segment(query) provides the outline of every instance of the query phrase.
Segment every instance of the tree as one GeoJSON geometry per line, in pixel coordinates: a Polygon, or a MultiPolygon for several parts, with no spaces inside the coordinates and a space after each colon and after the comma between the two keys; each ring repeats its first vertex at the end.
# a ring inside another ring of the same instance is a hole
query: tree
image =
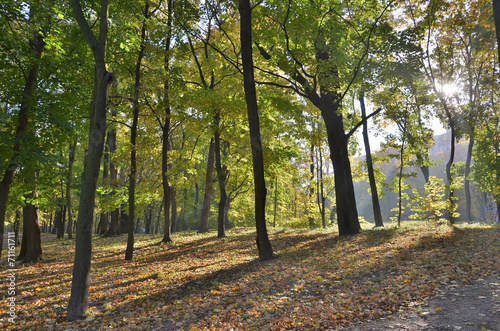
{"type": "Polygon", "coordinates": [[[199,226],[199,233],[205,233],[209,231],[209,219],[213,190],[214,161],[215,159],[215,147],[213,139],[211,139],[208,152],[206,171],[205,182],[205,189],[203,202],[202,206],[201,215],[199,226]]]}
{"type": "MultiPolygon", "coordinates": [[[[34,103],[34,97],[37,86],[37,81],[41,58],[46,44],[44,40],[44,36],[46,32],[42,27],[37,25],[32,19],[38,14],[34,8],[30,6],[29,21],[29,25],[32,30],[32,37],[29,41],[30,50],[33,54],[30,56],[31,60],[29,66],[29,71],[27,77],[25,74],[25,82],[19,109],[17,130],[16,128],[14,143],[12,147],[12,156],[0,183],[0,246],[3,247],[3,241],[7,203],[10,188],[13,182],[17,171],[20,166],[22,157],[23,140],[25,140],[25,136],[28,131],[29,115],[31,109],[34,103]]],[[[2,249],[0,247],[0,254],[2,249]]]]}
{"type": "Polygon", "coordinates": [[[240,27],[241,54],[243,69],[245,95],[246,99],[250,132],[250,138],[252,150],[253,169],[255,192],[255,218],[257,234],[256,239],[259,257],[261,261],[270,260],[273,256],[273,249],[268,237],[265,216],[265,211],[266,191],[264,173],[264,164],[260,131],[260,126],[257,99],[255,85],[253,61],[252,50],[252,11],[249,0],[239,0],[240,27]]]}
{"type": "Polygon", "coordinates": [[[336,203],[340,236],[355,234],[361,230],[356,206],[348,147],[353,130],[346,133],[344,121],[345,111],[342,107],[342,102],[355,81],[370,48],[370,41],[378,28],[382,29],[388,26],[378,24],[384,16],[388,6],[380,8],[378,2],[352,3],[290,1],[284,2],[272,1],[262,6],[261,17],[267,22],[259,24],[259,37],[256,41],[260,54],[268,61],[268,67],[262,68],[262,72],[276,80],[266,83],[294,90],[300,96],[307,99],[320,110],[326,129],[331,158],[335,175],[336,203]],[[351,47],[354,43],[357,47],[351,47]]]}
{"type": "Polygon", "coordinates": [[[82,10],[79,0],[71,0],[71,5],[76,20],[93,54],[95,63],[94,74],[94,87],[92,99],[90,106],[90,119],[88,141],[88,152],[83,173],[76,233],[75,252],[71,293],[68,305],[67,315],[69,320],[83,318],[88,307],[89,291],[89,282],[92,246],[92,224],[97,180],[100,168],[100,161],[102,157],[106,127],[106,112],[109,86],[114,82],[114,76],[106,70],[106,52],[108,25],[108,10],[109,4],[108,0],[101,0],[99,19],[99,36],[95,36],[82,10]]]}
{"type": "Polygon", "coordinates": [[[133,255],[134,235],[135,211],[136,206],[135,201],[136,174],[137,170],[136,159],[136,149],[137,129],[139,113],[139,94],[141,85],[142,65],[142,61],[145,55],[146,41],[147,21],[151,15],[149,8],[149,3],[145,3],[144,8],[143,21],[141,31],[140,47],[135,68],[135,76],[134,91],[132,101],[132,110],[133,114],[132,119],[131,134],[130,139],[131,147],[130,162],[131,166],[129,178],[129,197],[128,202],[129,206],[128,233],[127,246],[125,256],[125,260],[131,260],[133,255]]]}
{"type": "Polygon", "coordinates": [[[370,147],[368,133],[368,127],[367,123],[364,96],[364,92],[361,92],[359,98],[362,116],[363,122],[363,138],[364,142],[368,173],[370,185],[375,223],[376,227],[383,227],[383,223],[381,211],[378,196],[378,192],[376,184],[370,147]]]}

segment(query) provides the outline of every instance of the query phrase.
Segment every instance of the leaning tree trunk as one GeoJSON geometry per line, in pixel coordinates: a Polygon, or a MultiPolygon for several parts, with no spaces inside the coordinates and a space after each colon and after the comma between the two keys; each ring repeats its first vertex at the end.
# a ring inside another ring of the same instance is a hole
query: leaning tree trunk
{"type": "Polygon", "coordinates": [[[208,155],[206,172],[205,183],[205,190],[202,208],[199,229],[199,233],[205,233],[209,231],[209,224],[210,208],[212,199],[213,191],[213,181],[214,165],[214,161],[215,147],[213,138],[210,143],[209,151],[208,155]]]}
{"type": "Polygon", "coordinates": [[[266,190],[264,172],[264,163],[260,127],[257,99],[255,86],[254,73],[252,50],[252,43],[251,8],[249,0],[239,0],[241,53],[244,79],[244,86],[250,131],[250,137],[252,154],[255,194],[255,216],[257,236],[256,241],[259,257],[261,261],[268,260],[273,257],[273,249],[267,233],[265,214],[266,190]]]}
{"type": "Polygon", "coordinates": [[[83,13],[79,0],[71,0],[71,5],[77,22],[93,53],[95,62],[93,98],[90,107],[90,116],[88,152],[81,180],[81,187],[79,209],[76,232],[75,253],[71,293],[67,310],[67,320],[73,320],[85,317],[85,313],[88,308],[90,271],[92,248],[92,228],[96,189],[105,139],[106,125],[106,112],[109,86],[114,80],[113,75],[106,70],[106,46],[108,26],[108,0],[101,0],[99,37],[96,38],[83,13]]]}
{"type": "Polygon", "coordinates": [[[34,59],[27,77],[23,92],[18,118],[18,124],[15,135],[15,143],[13,147],[13,155],[8,165],[0,184],[0,257],[3,246],[3,241],[7,203],[10,188],[14,180],[15,175],[19,167],[19,158],[22,150],[21,141],[28,128],[28,115],[33,103],[33,97],[35,92],[40,62],[45,45],[43,34],[37,30],[33,32],[33,37],[29,43],[34,53],[34,59]]]}
{"type": "Polygon", "coordinates": [[[373,164],[368,134],[368,125],[366,115],[364,96],[364,92],[361,92],[359,98],[361,109],[363,124],[363,136],[365,148],[366,159],[371,193],[375,224],[376,227],[384,227],[383,223],[380,205],[378,196],[378,192],[375,179],[373,164]]]}

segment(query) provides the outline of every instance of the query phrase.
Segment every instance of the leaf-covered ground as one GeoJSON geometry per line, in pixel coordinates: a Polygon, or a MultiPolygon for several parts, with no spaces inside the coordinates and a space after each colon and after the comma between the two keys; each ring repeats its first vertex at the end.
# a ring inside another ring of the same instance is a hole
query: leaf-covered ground
{"type": "MultiPolygon", "coordinates": [[[[371,320],[409,313],[420,313],[428,298],[450,283],[459,286],[476,279],[500,273],[500,227],[467,225],[453,228],[445,226],[437,228],[427,226],[410,229],[364,230],[361,235],[339,239],[338,234],[321,230],[305,231],[269,231],[277,258],[267,262],[257,262],[253,229],[236,229],[228,232],[228,238],[219,240],[214,233],[203,235],[192,233],[175,234],[173,244],[158,244],[162,237],[157,235],[137,235],[133,262],[123,261],[127,236],[106,238],[94,237],[89,316],[85,321],[69,322],[64,318],[70,293],[74,240],[56,240],[43,243],[44,261],[38,264],[21,265],[16,272],[17,293],[16,297],[17,315],[15,325],[7,324],[6,305],[7,290],[2,291],[1,326],[9,329],[44,330],[138,330],[283,330],[338,329],[361,326],[371,320]]],[[[7,278],[6,266],[2,265],[2,282],[7,278]]]]}

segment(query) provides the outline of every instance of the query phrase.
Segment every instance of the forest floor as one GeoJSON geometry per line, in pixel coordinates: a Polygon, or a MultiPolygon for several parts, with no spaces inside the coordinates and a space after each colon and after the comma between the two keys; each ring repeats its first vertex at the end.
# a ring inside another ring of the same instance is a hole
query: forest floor
{"type": "MultiPolygon", "coordinates": [[[[15,324],[8,324],[6,305],[8,294],[4,286],[1,293],[0,328],[15,330],[307,330],[500,330],[500,226],[462,225],[456,227],[424,225],[414,228],[364,230],[360,235],[340,239],[333,230],[269,230],[276,258],[266,262],[257,261],[253,229],[241,228],[228,231],[228,238],[217,239],[215,233],[201,234],[186,232],[174,234],[172,244],[159,244],[160,235],[137,235],[133,261],[124,261],[126,235],[106,238],[95,236],[93,240],[93,255],[90,285],[90,306],[86,320],[68,322],[65,315],[71,287],[71,276],[74,254],[74,240],[53,240],[43,242],[44,259],[41,263],[19,265],[15,271],[17,292],[15,296],[16,311],[15,324]]],[[[2,260],[0,277],[4,283],[11,272],[2,260]]]]}

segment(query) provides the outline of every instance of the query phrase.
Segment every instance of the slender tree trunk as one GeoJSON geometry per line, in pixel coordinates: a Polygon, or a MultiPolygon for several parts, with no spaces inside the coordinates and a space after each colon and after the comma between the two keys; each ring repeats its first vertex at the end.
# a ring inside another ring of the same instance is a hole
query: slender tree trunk
{"type": "Polygon", "coordinates": [[[213,192],[213,178],[214,172],[215,146],[213,138],[210,143],[208,155],[206,172],[205,185],[205,190],[200,220],[199,233],[205,233],[209,231],[209,222],[210,210],[213,192]]]}
{"type": "Polygon", "coordinates": [[[274,200],[273,205],[274,203],[273,220],[273,226],[275,229],[276,225],[277,207],[277,201],[278,187],[277,189],[278,181],[278,177],[276,174],[275,178],[274,195],[274,200]]]}
{"type": "Polygon", "coordinates": [[[34,102],[33,98],[35,93],[40,62],[45,45],[43,34],[37,30],[33,32],[33,37],[29,43],[35,56],[26,80],[23,92],[18,118],[18,124],[15,135],[15,143],[13,147],[13,155],[8,165],[0,184],[0,257],[3,246],[3,242],[5,223],[5,219],[8,197],[10,188],[14,180],[15,175],[20,165],[20,158],[22,151],[22,142],[28,128],[28,117],[30,109],[34,102]]]}
{"type": "Polygon", "coordinates": [[[216,130],[215,133],[215,149],[215,159],[217,175],[217,178],[219,186],[220,198],[218,206],[218,238],[222,238],[226,236],[225,231],[225,224],[224,220],[227,197],[226,187],[227,167],[222,165],[221,154],[227,154],[222,152],[222,149],[220,135],[220,112],[217,112],[215,119],[216,130]]]}
{"type": "Polygon", "coordinates": [[[131,154],[130,158],[131,168],[129,178],[129,194],[128,198],[129,210],[128,229],[127,246],[125,256],[125,260],[132,260],[133,255],[134,237],[135,209],[135,198],[136,176],[137,169],[136,160],[136,156],[137,148],[136,143],[139,112],[139,95],[141,84],[142,62],[145,50],[146,32],[147,27],[146,22],[149,16],[149,4],[146,2],[143,15],[144,17],[141,33],[141,44],[135,68],[135,79],[133,101],[132,100],[133,107],[133,111],[131,132],[131,136],[130,140],[131,144],[131,154]]]}
{"type": "Polygon", "coordinates": [[[177,213],[177,204],[176,187],[173,185],[170,186],[171,195],[170,200],[171,198],[171,224],[172,232],[177,232],[178,230],[178,225],[177,218],[178,220],[177,213]]]}
{"type": "Polygon", "coordinates": [[[455,220],[453,207],[454,203],[454,188],[452,187],[453,179],[451,172],[454,161],[455,151],[455,142],[456,136],[454,124],[454,121],[451,114],[445,101],[442,101],[448,120],[450,128],[451,133],[450,144],[450,156],[448,161],[446,165],[446,175],[448,183],[448,204],[449,202],[448,215],[450,224],[455,224],[455,220]]]}
{"type": "Polygon", "coordinates": [[[96,190],[104,144],[106,128],[106,111],[109,85],[113,82],[114,76],[106,70],[106,45],[108,26],[108,0],[101,0],[99,37],[96,38],[86,19],[78,0],[71,0],[71,5],[76,19],[93,53],[95,62],[94,90],[90,110],[90,117],[88,151],[88,156],[84,166],[81,182],[81,188],[75,247],[75,257],[73,271],[71,294],[68,305],[67,314],[68,321],[86,317],[85,313],[88,308],[90,271],[92,247],[92,229],[96,190]]]}
{"type": "Polygon", "coordinates": [[[323,157],[321,149],[318,149],[319,155],[319,165],[318,169],[319,179],[319,185],[320,183],[318,198],[321,199],[321,205],[320,209],[322,220],[322,227],[326,229],[326,196],[324,196],[324,191],[323,170],[323,157]]]}
{"type": "MultiPolygon", "coordinates": [[[[315,194],[314,190],[315,168],[315,163],[314,158],[315,148],[313,143],[311,143],[310,152],[311,163],[310,164],[310,170],[311,176],[309,182],[309,198],[307,204],[307,211],[309,226],[311,228],[313,228],[315,219],[314,214],[314,202],[312,201],[316,200],[314,196],[315,194]]],[[[313,129],[314,131],[314,127],[313,125],[313,129]]]]}
{"type": "Polygon", "coordinates": [[[73,221],[71,195],[71,189],[73,173],[73,166],[75,158],[76,140],[75,142],[69,146],[68,169],[68,174],[66,186],[66,195],[68,219],[68,230],[67,228],[68,239],[73,239],[73,233],[72,229],[73,225],[73,221]]]}
{"type": "Polygon", "coordinates": [[[163,207],[164,203],[163,200],[160,204],[158,213],[157,218],[157,220],[155,228],[155,234],[158,234],[160,229],[160,224],[162,212],[163,207]]]}
{"type": "MultiPolygon", "coordinates": [[[[31,192],[25,195],[26,203],[23,209],[23,232],[21,248],[19,256],[17,258],[18,261],[22,261],[25,263],[32,262],[36,262],[41,258],[42,254],[40,231],[39,214],[38,207],[35,202],[31,202],[37,198],[36,186],[33,187],[31,192]]],[[[33,172],[28,174],[25,181],[29,186],[35,185],[36,173],[33,172]]]]}
{"type": "Polygon", "coordinates": [[[364,92],[361,92],[359,98],[361,109],[363,124],[363,137],[364,141],[366,158],[368,175],[369,179],[372,201],[375,224],[376,227],[384,227],[383,222],[379,200],[378,196],[378,192],[376,184],[370,146],[368,132],[368,125],[366,115],[365,103],[364,98],[364,92]]]}
{"type": "MultiPolygon", "coordinates": [[[[117,148],[116,128],[112,124],[109,128],[107,135],[107,139],[109,154],[109,176],[110,184],[114,189],[111,193],[111,197],[116,196],[116,190],[118,187],[118,172],[114,158],[114,155],[117,148]]],[[[120,232],[120,209],[119,207],[110,212],[110,225],[108,231],[108,235],[118,235],[120,232]]],[[[111,109],[110,114],[112,118],[116,117],[117,113],[116,109],[111,109]]]]}
{"type": "Polygon", "coordinates": [[[470,188],[470,181],[468,178],[470,174],[470,170],[472,161],[472,152],[474,145],[475,141],[474,140],[474,133],[472,129],[469,140],[469,144],[467,153],[465,169],[465,177],[464,184],[466,203],[466,213],[467,221],[471,222],[473,221],[472,217],[471,208],[472,202],[470,188]]]}
{"type": "MultiPolygon", "coordinates": [[[[169,141],[171,109],[169,95],[169,81],[165,79],[164,86],[165,119],[165,121],[162,127],[162,184],[164,196],[164,236],[161,242],[166,243],[171,242],[170,203],[170,186],[168,180],[168,159],[169,141]]],[[[164,69],[165,73],[168,73],[170,69],[170,54],[172,31],[172,22],[173,18],[172,14],[173,6],[173,0],[167,0],[168,19],[167,20],[167,36],[165,44],[164,69]]]]}
{"type": "MultiPolygon", "coordinates": [[[[399,228],[401,224],[402,210],[402,175],[404,167],[404,154],[405,142],[404,137],[403,139],[400,152],[400,165],[399,169],[398,188],[398,216],[397,218],[398,226],[399,228]]],[[[404,135],[406,133],[403,133],[403,137],[404,135]]],[[[406,129],[406,124],[405,127],[406,129]]]]}
{"type": "Polygon", "coordinates": [[[268,237],[265,215],[266,195],[266,190],[264,172],[264,165],[258,108],[254,76],[254,72],[252,50],[252,32],[251,17],[252,11],[249,0],[239,0],[241,53],[244,79],[244,87],[247,106],[252,154],[255,192],[255,210],[256,232],[257,232],[256,241],[259,257],[261,261],[268,260],[273,257],[273,249],[268,237]]]}

